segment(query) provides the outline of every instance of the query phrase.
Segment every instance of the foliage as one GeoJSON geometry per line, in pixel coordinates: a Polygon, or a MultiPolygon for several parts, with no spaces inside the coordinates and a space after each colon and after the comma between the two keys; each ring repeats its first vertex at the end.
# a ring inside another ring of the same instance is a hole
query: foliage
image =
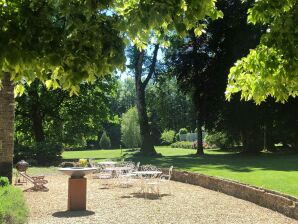
{"type": "Polygon", "coordinates": [[[164,130],[161,136],[161,139],[164,144],[170,144],[174,142],[175,138],[175,131],[173,130],[164,130]]]}
{"type": "Polygon", "coordinates": [[[250,48],[254,48],[258,43],[263,28],[247,24],[247,10],[252,5],[252,1],[247,1],[243,2],[240,0],[231,1],[227,0],[218,0],[217,6],[225,15],[223,19],[215,21],[207,20],[208,26],[205,33],[199,37],[195,37],[193,33],[190,33],[189,38],[182,41],[175,39],[172,40],[173,44],[171,49],[168,53],[169,61],[169,68],[172,74],[176,76],[180,88],[185,92],[191,95],[198,115],[198,126],[204,126],[206,130],[228,131],[235,141],[239,140],[240,133],[247,150],[256,150],[260,148],[258,143],[253,147],[251,139],[258,140],[259,133],[260,127],[259,111],[252,105],[239,102],[237,99],[232,100],[230,104],[226,102],[224,93],[229,69],[235,61],[248,53],[250,48]],[[231,131],[231,126],[237,127],[237,131],[231,131]],[[224,119],[230,120],[223,124],[224,119]],[[245,109],[249,109],[250,113],[246,112],[245,109]]]}
{"type": "Polygon", "coordinates": [[[62,148],[61,144],[53,142],[42,142],[40,143],[36,143],[33,147],[33,153],[35,154],[35,158],[38,163],[39,164],[44,165],[48,165],[60,159],[61,158],[62,148]]]}
{"type": "Polygon", "coordinates": [[[175,77],[171,76],[167,73],[162,71],[158,71],[158,74],[153,84],[149,84],[148,88],[146,92],[147,101],[146,101],[148,109],[151,126],[155,127],[160,132],[166,129],[171,129],[178,132],[180,128],[187,127],[194,128],[194,108],[191,99],[181,91],[178,87],[177,81],[175,77]]]}
{"type": "Polygon", "coordinates": [[[25,84],[25,94],[17,98],[16,117],[16,138],[20,144],[31,144],[37,141],[54,141],[63,143],[67,146],[84,146],[86,141],[97,139],[98,133],[103,129],[103,125],[108,122],[114,122],[115,119],[110,107],[110,101],[115,96],[116,82],[114,77],[108,76],[102,80],[97,80],[92,84],[80,84],[81,94],[77,96],[70,97],[67,92],[59,90],[48,91],[45,86],[36,80],[29,86],[25,84]]]}
{"type": "Polygon", "coordinates": [[[23,192],[19,189],[15,187],[9,185],[9,186],[0,187],[0,223],[7,224],[22,224],[27,222],[28,210],[23,196],[23,192]]]}
{"type": "Polygon", "coordinates": [[[2,71],[11,72],[13,81],[18,82],[15,90],[16,94],[22,93],[24,89],[21,85],[26,81],[30,84],[36,77],[46,84],[47,88],[55,89],[60,86],[69,90],[73,94],[79,90],[79,85],[83,80],[94,81],[95,77],[102,77],[113,71],[116,67],[121,68],[124,62],[124,44],[120,35],[120,31],[116,28],[118,22],[115,15],[108,15],[105,11],[109,6],[106,1],[82,1],[48,1],[44,0],[24,1],[19,0],[17,1],[0,1],[0,18],[1,30],[0,28],[1,44],[0,67],[2,71]]]}
{"type": "Polygon", "coordinates": [[[127,111],[127,112],[123,114],[121,124],[121,140],[127,148],[135,148],[139,146],[140,146],[141,141],[140,130],[139,124],[137,111],[135,107],[131,108],[127,111]]]}
{"type": "Polygon", "coordinates": [[[222,13],[216,10],[215,4],[215,0],[191,1],[182,1],[170,0],[162,2],[153,0],[146,1],[122,0],[117,0],[113,2],[115,10],[119,16],[123,18],[120,23],[122,30],[127,33],[130,39],[141,48],[145,48],[148,39],[152,37],[152,32],[153,32],[158,42],[170,33],[174,32],[181,36],[185,36],[188,30],[195,29],[197,35],[201,35],[204,26],[197,22],[207,17],[215,19],[222,17],[222,13]]]}
{"type": "Polygon", "coordinates": [[[54,142],[36,142],[31,145],[23,146],[25,145],[16,144],[14,150],[14,161],[17,162],[23,159],[27,161],[33,165],[37,165],[33,163],[36,163],[40,165],[49,165],[60,160],[62,151],[62,145],[58,143],[54,142]]]}
{"type": "Polygon", "coordinates": [[[187,134],[188,132],[189,131],[185,128],[181,128],[179,131],[179,135],[182,134],[187,134]]]}
{"type": "Polygon", "coordinates": [[[218,147],[223,149],[228,147],[233,146],[233,145],[230,138],[228,137],[226,133],[222,132],[208,132],[208,133],[205,137],[204,141],[205,141],[207,145],[210,145],[214,147],[218,147]]]}
{"type": "Polygon", "coordinates": [[[109,149],[111,146],[111,142],[109,137],[105,131],[104,131],[100,139],[100,145],[101,149],[109,149]]]}
{"type": "Polygon", "coordinates": [[[0,177],[0,188],[3,187],[8,186],[9,185],[9,181],[7,177],[0,177]]]}
{"type": "Polygon", "coordinates": [[[270,0],[266,1],[262,1],[256,1],[251,9],[248,10],[248,20],[250,23],[263,25],[267,27],[267,32],[262,36],[260,44],[245,57],[237,61],[230,71],[227,90],[226,91],[227,98],[230,99],[232,94],[241,91],[241,99],[249,100],[253,99],[258,105],[270,96],[274,97],[277,102],[286,102],[290,96],[294,97],[298,95],[298,65],[297,61],[298,55],[298,32],[297,28],[298,20],[297,16],[298,12],[298,4],[297,0],[279,1],[270,0]]]}
{"type": "Polygon", "coordinates": [[[110,138],[111,142],[111,148],[116,149],[114,148],[119,148],[121,143],[121,129],[120,120],[118,124],[118,122],[113,123],[109,123],[105,125],[104,124],[105,131],[106,129],[107,134],[110,138]]]}
{"type": "Polygon", "coordinates": [[[171,144],[171,147],[174,148],[180,148],[189,149],[193,149],[193,142],[183,141],[178,141],[176,142],[171,144]]]}
{"type": "Polygon", "coordinates": [[[136,96],[135,86],[135,82],[133,78],[132,77],[128,77],[123,80],[119,79],[117,83],[117,88],[116,97],[114,98],[113,99],[112,107],[114,111],[116,111],[119,116],[120,116],[124,113],[130,108],[135,106],[136,96]]]}
{"type": "Polygon", "coordinates": [[[86,167],[88,163],[88,160],[86,159],[79,159],[79,163],[78,161],[79,167],[86,167]]]}

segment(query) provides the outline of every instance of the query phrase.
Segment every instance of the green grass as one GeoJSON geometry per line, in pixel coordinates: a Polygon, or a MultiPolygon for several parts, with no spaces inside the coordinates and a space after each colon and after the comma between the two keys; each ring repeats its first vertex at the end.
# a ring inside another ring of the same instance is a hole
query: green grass
{"type": "Polygon", "coordinates": [[[26,223],[27,218],[28,214],[28,210],[23,196],[23,192],[19,189],[15,187],[11,186],[7,186],[3,187],[0,187],[0,223],[7,224],[11,223],[16,224],[21,224],[26,223]]]}
{"type": "MultiPolygon", "coordinates": [[[[141,164],[154,164],[163,167],[168,167],[172,165],[177,169],[198,172],[254,185],[261,187],[278,191],[298,197],[298,154],[275,154],[265,153],[258,155],[248,155],[232,152],[228,152],[217,150],[206,150],[206,154],[202,157],[197,157],[193,156],[195,150],[185,149],[175,149],[167,147],[156,147],[157,151],[163,154],[163,156],[159,158],[154,158],[137,156],[133,156],[132,152],[127,150],[123,150],[123,153],[132,160],[141,162],[141,164]]],[[[119,159],[121,156],[121,150],[95,150],[91,151],[83,151],[63,152],[63,159],[95,158],[98,161],[106,159],[119,159]]]]}

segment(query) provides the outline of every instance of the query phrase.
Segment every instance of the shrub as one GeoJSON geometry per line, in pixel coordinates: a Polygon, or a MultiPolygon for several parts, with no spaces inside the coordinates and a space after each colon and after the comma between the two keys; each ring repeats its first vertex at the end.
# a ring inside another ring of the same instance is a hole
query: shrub
{"type": "Polygon", "coordinates": [[[132,107],[134,108],[130,108],[122,117],[121,128],[121,140],[127,148],[135,148],[141,145],[141,137],[137,111],[135,107],[132,107]]]}
{"type": "Polygon", "coordinates": [[[20,224],[27,223],[28,210],[23,196],[23,192],[19,189],[10,185],[4,187],[0,187],[0,223],[3,224],[20,224]]]}
{"type": "Polygon", "coordinates": [[[171,130],[164,130],[161,136],[162,143],[166,144],[170,144],[174,142],[175,138],[175,131],[171,130]]]}
{"type": "Polygon", "coordinates": [[[189,131],[185,128],[181,128],[179,131],[179,135],[182,134],[187,134],[188,132],[189,131]]]}
{"type": "Polygon", "coordinates": [[[225,133],[221,132],[209,132],[205,137],[204,141],[205,141],[207,145],[215,147],[224,148],[226,148],[233,145],[232,141],[231,141],[225,133]]]}
{"type": "Polygon", "coordinates": [[[15,144],[14,147],[14,163],[16,163],[22,160],[28,161],[28,160],[33,158],[34,156],[32,152],[32,149],[28,146],[21,145],[19,144],[15,144]]]}
{"type": "Polygon", "coordinates": [[[175,136],[175,141],[180,141],[179,133],[176,133],[175,136]]]}
{"type": "Polygon", "coordinates": [[[18,144],[15,145],[14,157],[14,161],[17,162],[21,160],[25,160],[31,165],[49,165],[56,161],[61,159],[62,147],[62,145],[57,143],[47,142],[39,142],[37,143],[36,143],[31,146],[25,146],[18,144]]]}
{"type": "Polygon", "coordinates": [[[105,131],[104,131],[100,139],[100,147],[103,149],[109,149],[111,146],[111,142],[109,137],[105,131]]]}
{"type": "Polygon", "coordinates": [[[172,143],[171,146],[173,148],[179,148],[192,149],[193,143],[194,142],[180,141],[178,142],[172,143]]]}
{"type": "Polygon", "coordinates": [[[7,177],[0,177],[0,187],[4,187],[9,185],[9,181],[7,177]]]}
{"type": "Polygon", "coordinates": [[[35,158],[38,164],[41,165],[49,165],[56,161],[61,159],[62,147],[62,145],[57,143],[47,142],[39,142],[41,143],[36,143],[33,147],[33,151],[35,155],[35,158]]]}

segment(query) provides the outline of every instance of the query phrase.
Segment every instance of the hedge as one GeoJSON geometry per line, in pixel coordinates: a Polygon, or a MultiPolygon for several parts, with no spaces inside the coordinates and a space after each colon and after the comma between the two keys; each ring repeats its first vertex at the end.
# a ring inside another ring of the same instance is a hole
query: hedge
{"type": "Polygon", "coordinates": [[[27,207],[25,203],[25,200],[23,196],[23,192],[19,189],[13,186],[5,184],[9,181],[5,181],[3,177],[0,177],[2,185],[0,188],[0,223],[3,224],[22,224],[27,223],[28,211],[27,207]]]}

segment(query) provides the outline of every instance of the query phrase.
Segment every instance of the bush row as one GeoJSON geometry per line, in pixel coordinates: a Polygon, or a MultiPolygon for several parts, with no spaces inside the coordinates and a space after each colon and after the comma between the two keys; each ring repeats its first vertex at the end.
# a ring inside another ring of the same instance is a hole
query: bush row
{"type": "Polygon", "coordinates": [[[8,179],[6,178],[0,177],[0,223],[3,224],[20,224],[27,223],[28,210],[23,196],[23,192],[19,189],[8,184],[8,179]]]}
{"type": "Polygon", "coordinates": [[[194,146],[193,142],[181,141],[177,141],[179,142],[172,143],[171,146],[173,148],[178,148],[193,149],[194,147],[194,146]]]}

